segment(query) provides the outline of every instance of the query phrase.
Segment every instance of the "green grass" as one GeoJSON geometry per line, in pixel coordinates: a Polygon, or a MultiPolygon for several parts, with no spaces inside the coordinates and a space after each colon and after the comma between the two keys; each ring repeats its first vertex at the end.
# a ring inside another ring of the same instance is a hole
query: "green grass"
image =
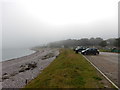
{"type": "MultiPolygon", "coordinates": [[[[37,77],[26,85],[25,88],[102,88],[104,87],[104,83],[101,81],[105,79],[97,72],[95,68],[91,66],[89,62],[87,62],[83,56],[79,54],[75,54],[72,50],[66,49],[62,49],[61,51],[60,49],[60,54],[48,67],[43,70],[41,74],[37,75],[39,76],[37,77]]],[[[111,85],[110,86],[111,88],[111,85]]]]}
{"type": "Polygon", "coordinates": [[[101,53],[102,52],[111,52],[111,49],[105,50],[107,49],[99,49],[101,53]]]}
{"type": "Polygon", "coordinates": [[[116,50],[108,49],[99,49],[101,53],[102,52],[107,52],[116,53],[120,53],[120,50],[116,50]]]}

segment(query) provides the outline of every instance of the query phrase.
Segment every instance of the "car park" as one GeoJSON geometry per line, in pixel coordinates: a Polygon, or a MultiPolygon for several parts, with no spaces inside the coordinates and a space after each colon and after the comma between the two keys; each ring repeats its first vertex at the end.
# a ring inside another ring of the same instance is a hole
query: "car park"
{"type": "Polygon", "coordinates": [[[91,55],[91,54],[95,55],[99,54],[99,50],[95,48],[88,48],[85,50],[81,51],[81,54],[86,55],[91,55]]]}

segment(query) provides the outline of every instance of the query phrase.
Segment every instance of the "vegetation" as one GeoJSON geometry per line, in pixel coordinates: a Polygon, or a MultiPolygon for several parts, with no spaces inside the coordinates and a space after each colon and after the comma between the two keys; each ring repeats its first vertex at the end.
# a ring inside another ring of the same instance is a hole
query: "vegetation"
{"type": "Polygon", "coordinates": [[[111,52],[113,50],[111,49],[99,49],[101,53],[102,52],[111,52]]]}
{"type": "MultiPolygon", "coordinates": [[[[61,51],[60,49],[60,54],[48,67],[43,70],[41,74],[37,75],[39,76],[33,80],[26,85],[25,88],[104,88],[102,87],[106,86],[104,82],[105,80],[97,70],[93,67],[92,67],[90,63],[86,61],[86,60],[83,56],[79,54],[75,54],[72,50],[66,49],[62,49],[61,51]]],[[[110,87],[111,87],[111,84],[109,83],[106,84],[110,87]]]]}
{"type": "Polygon", "coordinates": [[[107,42],[105,41],[101,41],[99,45],[102,47],[103,47],[107,46],[107,42]]]}
{"type": "Polygon", "coordinates": [[[99,49],[101,53],[102,52],[109,52],[116,53],[120,53],[120,49],[113,48],[111,49],[99,49]]]}
{"type": "Polygon", "coordinates": [[[120,46],[120,42],[119,44],[120,40],[120,38],[112,38],[105,40],[101,39],[103,38],[97,37],[99,38],[93,38],[87,39],[89,38],[84,38],[76,40],[77,39],[71,39],[59,41],[53,42],[48,44],[47,46],[52,47],[56,48],[54,47],[62,48],[60,47],[69,48],[70,47],[75,48],[76,46],[80,46],[93,47],[93,46],[98,47],[107,47],[105,46],[112,48],[110,47],[115,47],[120,46]]]}
{"type": "Polygon", "coordinates": [[[116,47],[120,47],[120,38],[117,38],[114,44],[116,47]]]}

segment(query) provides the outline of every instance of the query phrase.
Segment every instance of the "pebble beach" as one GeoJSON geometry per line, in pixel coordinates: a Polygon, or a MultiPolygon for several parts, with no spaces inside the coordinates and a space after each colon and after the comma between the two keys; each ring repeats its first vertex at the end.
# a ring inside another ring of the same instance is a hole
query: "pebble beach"
{"type": "Polygon", "coordinates": [[[34,49],[36,52],[30,55],[22,57],[9,60],[1,62],[0,63],[1,65],[2,63],[2,69],[0,73],[1,75],[0,79],[0,83],[3,89],[4,88],[22,88],[30,81],[39,75],[43,69],[47,67],[59,54],[59,49],[43,48],[39,49],[34,49]]]}

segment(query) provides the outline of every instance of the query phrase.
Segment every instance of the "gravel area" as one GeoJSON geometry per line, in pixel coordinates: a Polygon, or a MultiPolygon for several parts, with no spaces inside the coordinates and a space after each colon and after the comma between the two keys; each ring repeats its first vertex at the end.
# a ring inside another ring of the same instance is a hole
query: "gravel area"
{"type": "Polygon", "coordinates": [[[88,58],[90,62],[91,62],[96,66],[107,76],[115,83],[118,85],[119,85],[118,82],[119,78],[118,80],[118,54],[116,53],[110,53],[104,52],[100,52],[100,55],[86,55],[86,58],[88,58]]]}
{"type": "Polygon", "coordinates": [[[59,55],[59,50],[57,49],[53,49],[48,48],[44,49],[37,49],[35,53],[30,55],[19,58],[14,59],[2,62],[2,72],[1,71],[0,73],[2,73],[2,78],[1,76],[0,79],[0,83],[2,83],[2,87],[5,88],[20,88],[24,87],[27,83],[36,77],[37,77],[37,75],[41,73],[41,69],[42,70],[50,64],[56,57],[57,56],[59,55]]]}

